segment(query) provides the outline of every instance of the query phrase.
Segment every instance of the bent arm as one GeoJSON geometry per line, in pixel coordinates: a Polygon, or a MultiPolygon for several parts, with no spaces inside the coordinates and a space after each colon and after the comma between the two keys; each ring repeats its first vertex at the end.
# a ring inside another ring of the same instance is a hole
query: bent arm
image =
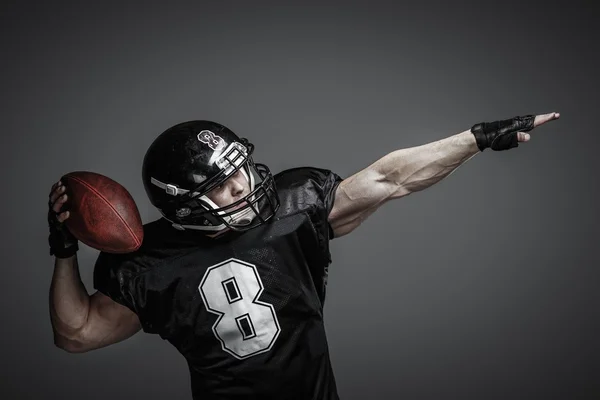
{"type": "Polygon", "coordinates": [[[64,259],[56,258],[54,272],[50,288],[50,314],[54,337],[54,342],[56,346],[69,352],[84,352],[110,345],[126,339],[130,337],[141,329],[141,325],[136,314],[126,307],[115,302],[100,292],[89,295],[80,277],[77,256],[64,259]]]}
{"type": "Polygon", "coordinates": [[[334,232],[334,237],[339,237],[349,233],[356,228],[369,216],[389,200],[396,199],[427,188],[442,180],[475,155],[480,152],[473,134],[468,130],[447,138],[423,145],[394,151],[381,158],[371,165],[341,182],[336,191],[335,200],[332,210],[329,215],[329,221],[334,232]]]}

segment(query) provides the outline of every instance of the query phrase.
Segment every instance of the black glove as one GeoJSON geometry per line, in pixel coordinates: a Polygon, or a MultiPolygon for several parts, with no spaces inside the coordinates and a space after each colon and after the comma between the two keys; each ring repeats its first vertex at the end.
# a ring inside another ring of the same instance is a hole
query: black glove
{"type": "Polygon", "coordinates": [[[63,222],[61,222],[57,219],[58,215],[67,210],[61,209],[58,213],[53,210],[54,203],[50,200],[49,201],[48,221],[50,234],[48,239],[50,248],[50,255],[53,255],[58,258],[68,258],[74,255],[79,250],[78,241],[68,229],[63,222]]]}
{"type": "Polygon", "coordinates": [[[496,151],[507,150],[518,146],[518,132],[527,132],[532,130],[534,126],[535,115],[527,115],[525,116],[518,116],[511,119],[504,120],[487,123],[478,123],[471,128],[471,131],[475,136],[478,148],[482,151],[487,148],[491,148],[496,151]]]}

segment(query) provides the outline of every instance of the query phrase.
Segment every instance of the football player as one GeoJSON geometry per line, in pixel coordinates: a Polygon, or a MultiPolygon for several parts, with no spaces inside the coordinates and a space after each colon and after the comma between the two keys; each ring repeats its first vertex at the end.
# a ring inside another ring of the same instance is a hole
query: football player
{"type": "Polygon", "coordinates": [[[78,243],[63,225],[70,212],[62,208],[67,199],[62,181],[52,185],[49,202],[50,254],[56,257],[50,292],[50,311],[56,346],[69,352],[85,352],[125,340],[140,330],[161,336],[175,347],[188,362],[193,399],[339,399],[330,360],[323,317],[327,275],[330,259],[329,240],[349,234],[384,203],[417,192],[437,183],[475,155],[489,148],[502,152],[530,139],[529,130],[559,117],[558,112],[477,124],[467,131],[421,146],[393,151],[345,180],[328,169],[307,167],[289,169],[272,176],[268,166],[253,162],[253,145],[224,126],[210,121],[192,121],[179,124],[158,135],[143,159],[143,181],[147,195],[163,217],[144,225],[144,242],[136,252],[118,255],[100,252],[94,270],[95,293],[89,296],[79,276],[77,259],[78,243]]]}

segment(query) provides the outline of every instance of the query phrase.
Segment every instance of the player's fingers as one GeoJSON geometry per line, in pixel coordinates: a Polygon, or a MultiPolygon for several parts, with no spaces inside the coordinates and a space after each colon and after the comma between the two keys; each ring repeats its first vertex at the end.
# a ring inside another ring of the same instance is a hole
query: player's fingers
{"type": "Polygon", "coordinates": [[[70,214],[68,210],[57,215],[57,219],[60,223],[64,222],[68,218],[70,214]]]}
{"type": "Polygon", "coordinates": [[[540,126],[541,125],[545,123],[559,118],[560,114],[556,112],[552,112],[552,113],[537,115],[534,120],[534,127],[540,126]]]}
{"type": "Polygon", "coordinates": [[[518,132],[517,135],[518,141],[521,142],[526,142],[530,140],[531,136],[527,133],[522,132],[518,132]]]}
{"type": "Polygon", "coordinates": [[[57,198],[52,207],[53,211],[57,213],[61,211],[60,210],[62,206],[66,201],[67,200],[67,196],[68,195],[64,194],[57,198]]]}
{"type": "Polygon", "coordinates": [[[63,186],[59,186],[51,193],[50,198],[50,203],[53,204],[57,199],[60,196],[64,193],[65,189],[65,187],[63,186]]]}
{"type": "Polygon", "coordinates": [[[61,182],[59,181],[57,182],[56,182],[52,185],[49,193],[49,197],[53,196],[52,195],[59,186],[60,188],[61,182]]]}

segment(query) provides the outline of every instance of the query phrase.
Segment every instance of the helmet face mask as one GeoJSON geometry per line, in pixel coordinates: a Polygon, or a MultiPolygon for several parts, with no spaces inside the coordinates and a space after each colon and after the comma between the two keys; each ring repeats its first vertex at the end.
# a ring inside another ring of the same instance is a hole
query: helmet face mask
{"type": "Polygon", "coordinates": [[[164,218],[172,222],[174,227],[180,229],[191,229],[216,232],[227,228],[240,231],[251,229],[267,222],[275,213],[280,205],[272,175],[267,166],[262,164],[255,164],[252,157],[254,146],[245,139],[240,139],[232,132],[223,126],[209,121],[191,121],[173,127],[164,132],[152,144],[145,155],[142,174],[145,188],[152,204],[159,209],[164,218]],[[244,175],[251,192],[235,202],[220,207],[208,198],[207,194],[240,171],[244,175]]]}
{"type": "MultiPolygon", "coordinates": [[[[189,224],[195,225],[199,222],[203,224],[203,230],[212,231],[217,231],[227,228],[234,230],[249,230],[264,223],[274,214],[268,210],[276,209],[279,203],[275,191],[273,179],[265,165],[261,164],[255,164],[250,160],[246,163],[252,166],[243,165],[241,169],[248,182],[250,189],[250,193],[242,198],[230,204],[220,207],[208,198],[206,194],[202,195],[198,191],[186,193],[182,199],[175,213],[180,215],[177,221],[172,221],[185,228],[189,224]],[[260,184],[255,183],[257,174],[260,179],[260,184]]],[[[236,168],[220,183],[213,187],[218,186],[237,172],[236,168]]]]}

